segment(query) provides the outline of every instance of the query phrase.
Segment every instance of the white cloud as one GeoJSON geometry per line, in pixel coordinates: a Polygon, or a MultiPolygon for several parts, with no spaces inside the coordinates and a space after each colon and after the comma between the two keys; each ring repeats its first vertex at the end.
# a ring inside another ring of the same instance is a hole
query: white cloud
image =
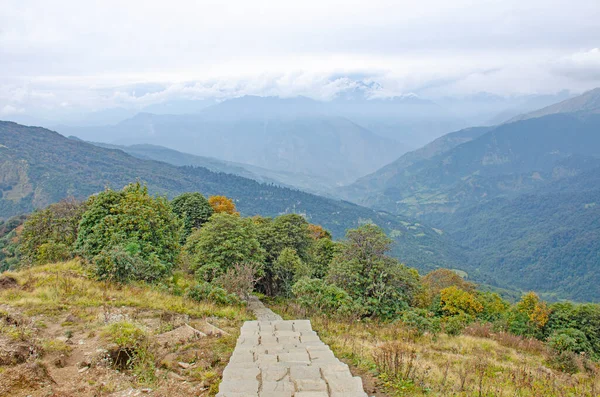
{"type": "Polygon", "coordinates": [[[3,115],[12,115],[17,114],[24,113],[25,110],[22,108],[18,108],[11,105],[6,105],[1,108],[0,109],[0,114],[3,115]]]}

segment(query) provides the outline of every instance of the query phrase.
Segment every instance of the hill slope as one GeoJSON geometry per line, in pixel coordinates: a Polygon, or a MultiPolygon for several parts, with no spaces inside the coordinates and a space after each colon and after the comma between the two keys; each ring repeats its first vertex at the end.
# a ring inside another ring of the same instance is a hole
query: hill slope
{"type": "Polygon", "coordinates": [[[554,114],[565,113],[600,114],[600,88],[595,88],[595,89],[588,91],[583,94],[543,108],[532,112],[517,116],[507,122],[511,122],[533,118],[541,117],[554,114]]]}
{"type": "Polygon", "coordinates": [[[282,186],[293,187],[318,194],[324,194],[329,195],[331,192],[331,188],[316,177],[311,175],[280,171],[271,170],[247,164],[225,161],[209,157],[195,155],[181,152],[161,146],[155,145],[143,144],[129,145],[129,146],[90,142],[96,146],[121,150],[135,157],[142,159],[160,161],[177,166],[184,166],[203,167],[215,172],[221,172],[240,176],[254,180],[263,183],[274,183],[282,186]]]}
{"type": "Polygon", "coordinates": [[[212,172],[204,168],[176,167],[165,163],[138,159],[123,152],[99,147],[80,141],[68,139],[55,132],[37,127],[28,127],[8,122],[0,122],[0,218],[6,218],[17,213],[26,212],[59,200],[69,195],[82,198],[100,191],[106,187],[120,188],[126,184],[137,179],[145,181],[152,192],[171,196],[188,191],[200,191],[207,195],[221,194],[234,198],[238,208],[243,214],[271,216],[293,212],[304,214],[309,221],[320,224],[333,232],[336,237],[343,236],[346,229],[353,228],[364,222],[374,222],[382,227],[395,238],[395,254],[408,264],[423,269],[441,266],[453,266],[463,261],[460,250],[451,246],[445,238],[433,229],[414,222],[409,219],[378,212],[346,202],[333,200],[291,189],[265,184],[237,176],[212,172]]]}
{"type": "Polygon", "coordinates": [[[368,197],[356,201],[378,208],[413,216],[442,214],[451,212],[479,202],[485,202],[496,197],[510,197],[521,193],[530,192],[550,182],[600,165],[600,114],[581,117],[569,114],[558,114],[502,125],[493,129],[477,138],[431,158],[411,165],[392,174],[379,189],[368,197]]]}
{"type": "Polygon", "coordinates": [[[196,114],[182,115],[164,115],[142,114],[113,126],[91,129],[68,128],[58,131],[66,135],[73,135],[86,140],[128,145],[143,143],[160,145],[195,155],[215,157],[222,160],[238,162],[278,171],[312,175],[332,186],[349,182],[373,171],[395,158],[401,153],[400,145],[393,140],[381,137],[343,117],[328,113],[321,103],[307,98],[242,97],[225,101],[217,105],[209,107],[196,114]]]}

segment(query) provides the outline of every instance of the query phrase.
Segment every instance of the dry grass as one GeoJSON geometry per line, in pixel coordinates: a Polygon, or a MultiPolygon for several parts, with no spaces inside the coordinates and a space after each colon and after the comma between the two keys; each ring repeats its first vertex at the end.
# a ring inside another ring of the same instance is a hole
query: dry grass
{"type": "MultiPolygon", "coordinates": [[[[419,336],[398,324],[333,319],[317,316],[311,318],[313,327],[338,356],[360,369],[370,371],[381,379],[389,396],[492,396],[549,397],[558,396],[596,397],[600,395],[600,373],[597,365],[583,372],[573,375],[551,370],[547,365],[549,357],[545,347],[540,341],[525,339],[502,333],[495,334],[482,329],[469,329],[470,334],[453,337],[444,334],[419,336]]],[[[294,317],[293,307],[281,305],[275,309],[287,317],[294,317]]]]}
{"type": "Polygon", "coordinates": [[[24,308],[30,315],[41,314],[59,313],[73,307],[85,308],[96,307],[125,307],[172,312],[197,317],[203,317],[210,316],[242,320],[252,318],[243,307],[218,306],[208,302],[199,303],[181,296],[177,296],[145,285],[129,285],[124,287],[117,284],[96,281],[89,278],[79,261],[74,260],[67,262],[35,267],[18,272],[6,274],[16,279],[23,288],[17,289],[9,289],[0,291],[0,301],[13,306],[24,308]]]}
{"type": "MultiPolygon", "coordinates": [[[[14,365],[28,365],[36,359],[45,366],[56,383],[52,385],[40,384],[36,393],[22,392],[36,397],[49,394],[48,386],[67,395],[96,396],[131,388],[150,387],[160,395],[182,395],[215,396],[222,372],[234,348],[241,323],[253,318],[243,306],[222,306],[207,302],[197,302],[168,292],[175,290],[183,293],[192,280],[176,278],[168,285],[160,287],[141,284],[124,286],[92,280],[81,263],[76,261],[40,266],[8,274],[19,284],[0,291],[0,349],[3,342],[15,352],[0,364],[0,372],[14,374],[20,370],[14,365]],[[112,363],[110,353],[115,342],[107,337],[107,330],[112,324],[130,324],[145,335],[144,344],[137,346],[131,362],[119,371],[112,363]],[[167,345],[158,344],[156,335],[173,329],[187,323],[210,334],[192,343],[167,345]],[[77,376],[80,363],[90,351],[108,351],[106,361],[101,355],[91,360],[90,370],[77,376]],[[221,328],[223,335],[211,334],[212,330],[221,328]],[[183,369],[178,362],[189,363],[189,369],[183,369]]],[[[0,377],[0,387],[17,388],[17,379],[9,384],[0,377]]]]}

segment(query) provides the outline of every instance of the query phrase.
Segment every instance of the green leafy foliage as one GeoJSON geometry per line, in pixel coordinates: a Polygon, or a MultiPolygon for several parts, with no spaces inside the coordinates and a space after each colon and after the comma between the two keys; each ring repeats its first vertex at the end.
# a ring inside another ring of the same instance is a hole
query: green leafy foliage
{"type": "Polygon", "coordinates": [[[24,224],[20,240],[20,250],[25,261],[30,264],[42,264],[58,260],[65,260],[73,256],[74,245],[77,238],[80,221],[87,205],[69,198],[32,214],[24,224]]]}
{"type": "Polygon", "coordinates": [[[107,190],[89,199],[87,211],[83,214],[76,243],[77,250],[84,258],[102,266],[95,268],[100,279],[111,276],[103,272],[107,269],[123,268],[119,278],[127,274],[136,279],[154,280],[169,274],[176,262],[180,248],[179,243],[182,226],[181,222],[172,211],[166,198],[149,196],[146,186],[137,183],[126,186],[122,191],[107,190]],[[129,269],[129,267],[140,263],[134,257],[138,257],[144,264],[143,268],[129,269]],[[127,254],[133,258],[126,259],[127,254]]]}
{"type": "Polygon", "coordinates": [[[209,282],[223,274],[227,269],[235,264],[247,262],[255,262],[262,263],[265,253],[258,240],[256,228],[252,220],[225,213],[216,213],[199,229],[193,232],[188,239],[184,249],[190,260],[191,270],[195,271],[199,279],[209,282]]]}
{"type": "Polygon", "coordinates": [[[235,293],[228,293],[225,289],[204,281],[200,281],[199,283],[191,288],[188,293],[189,298],[200,302],[203,301],[210,301],[218,304],[229,305],[236,305],[241,303],[240,298],[235,293]]]}
{"type": "Polygon", "coordinates": [[[419,277],[416,271],[401,264],[397,260],[386,255],[389,250],[391,241],[379,227],[368,224],[353,230],[348,230],[346,241],[341,243],[340,251],[334,255],[327,278],[331,282],[348,292],[354,301],[362,307],[367,315],[373,315],[384,318],[394,318],[406,310],[413,300],[420,287],[419,277]]]}
{"type": "Polygon", "coordinates": [[[182,219],[184,227],[182,235],[182,243],[184,243],[187,238],[191,233],[193,229],[200,228],[204,223],[208,221],[210,217],[214,212],[212,207],[206,198],[200,192],[196,192],[192,193],[184,193],[174,198],[171,203],[172,208],[174,213],[182,219]]]}
{"type": "Polygon", "coordinates": [[[322,279],[314,278],[302,278],[293,285],[292,292],[297,303],[306,310],[317,313],[321,312],[333,315],[347,315],[351,313],[353,307],[353,303],[348,293],[341,288],[329,283],[322,279]]]}
{"type": "Polygon", "coordinates": [[[293,284],[301,278],[310,276],[310,269],[297,254],[296,250],[287,246],[280,253],[273,265],[272,271],[274,275],[275,289],[278,294],[286,296],[290,295],[293,284]]]}

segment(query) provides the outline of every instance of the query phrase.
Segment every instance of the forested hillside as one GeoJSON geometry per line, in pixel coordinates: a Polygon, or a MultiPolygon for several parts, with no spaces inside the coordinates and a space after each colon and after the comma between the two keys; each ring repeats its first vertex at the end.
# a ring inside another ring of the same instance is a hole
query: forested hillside
{"type": "Polygon", "coordinates": [[[81,199],[103,190],[107,187],[120,188],[133,180],[146,182],[151,192],[172,197],[185,191],[199,191],[207,195],[225,195],[234,199],[240,211],[245,215],[273,216],[286,213],[301,213],[311,222],[320,224],[329,229],[337,237],[342,237],[346,230],[364,223],[373,222],[384,228],[395,239],[394,254],[408,264],[425,270],[441,266],[455,267],[463,261],[460,249],[448,243],[445,237],[433,229],[406,218],[375,211],[346,202],[329,199],[291,189],[265,184],[237,176],[212,172],[204,168],[177,167],[161,162],[137,159],[121,151],[102,148],[80,141],[68,139],[57,133],[41,128],[23,126],[8,122],[0,122],[0,169],[5,170],[0,174],[1,180],[0,218],[5,218],[24,212],[28,212],[71,195],[81,199]]]}

